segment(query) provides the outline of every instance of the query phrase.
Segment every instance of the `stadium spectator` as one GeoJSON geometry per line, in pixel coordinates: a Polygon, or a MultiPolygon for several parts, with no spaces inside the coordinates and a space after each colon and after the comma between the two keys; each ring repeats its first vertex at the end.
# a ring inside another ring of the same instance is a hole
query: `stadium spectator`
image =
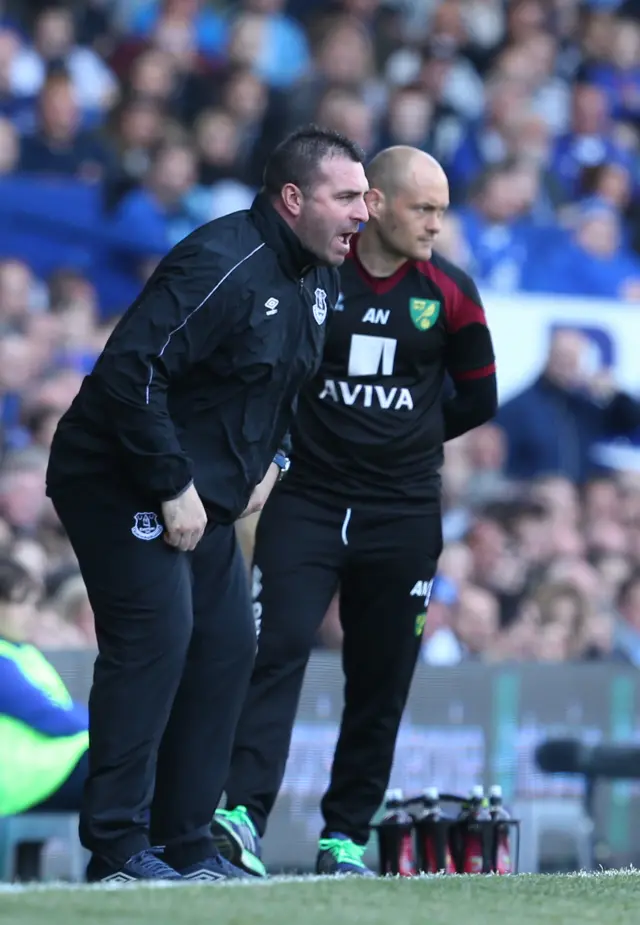
{"type": "Polygon", "coordinates": [[[592,458],[593,447],[598,441],[617,435],[629,435],[640,426],[640,403],[617,388],[608,372],[590,372],[587,353],[588,343],[584,335],[576,330],[559,330],[553,335],[545,367],[534,383],[503,405],[498,412],[497,421],[504,428],[508,446],[507,473],[514,478],[525,479],[544,474],[562,474],[580,485],[598,469],[592,458]]]}
{"type": "MultiPolygon", "coordinates": [[[[86,707],[73,701],[61,678],[51,664],[35,646],[28,641],[34,620],[36,591],[26,571],[13,559],[1,558],[0,563],[0,716],[3,720],[2,727],[3,776],[0,791],[0,817],[35,809],[46,811],[77,812],[80,806],[83,786],[87,773],[88,717],[86,707]]],[[[65,638],[63,628],[59,624],[53,640],[65,638]]]]}
{"type": "Polygon", "coordinates": [[[454,153],[448,166],[452,191],[452,201],[458,204],[465,199],[472,185],[487,168],[499,166],[507,161],[512,152],[511,148],[514,131],[523,113],[530,109],[530,95],[524,85],[495,73],[486,85],[487,100],[486,109],[480,118],[469,125],[462,138],[459,146],[454,153]]]}
{"type": "Polygon", "coordinates": [[[475,192],[469,199],[469,203],[458,212],[475,276],[494,290],[510,292],[518,289],[529,257],[531,241],[536,239],[536,229],[530,214],[534,197],[534,190],[520,172],[515,162],[509,162],[488,169],[478,180],[475,192]]]}
{"type": "Polygon", "coordinates": [[[314,117],[314,121],[336,131],[346,133],[365,150],[375,149],[375,140],[373,116],[370,108],[358,94],[352,91],[334,88],[327,91],[320,100],[314,117]]]}
{"type": "Polygon", "coordinates": [[[614,634],[617,647],[623,652],[628,661],[636,667],[640,666],[640,570],[635,570],[621,586],[617,599],[617,614],[614,634]]]}
{"type": "Polygon", "coordinates": [[[16,96],[31,98],[39,95],[46,82],[47,76],[53,68],[63,69],[69,74],[74,94],[80,108],[91,115],[93,110],[104,111],[116,101],[119,90],[117,81],[102,58],[93,49],[79,46],[76,42],[74,18],[71,10],[64,6],[51,4],[44,7],[36,17],[33,29],[33,42],[31,47],[22,47],[13,61],[11,71],[11,89],[16,96]]]}
{"type": "Polygon", "coordinates": [[[70,78],[64,73],[54,73],[46,78],[38,97],[38,117],[37,128],[34,133],[23,138],[18,169],[24,172],[44,175],[71,176],[96,181],[102,177],[111,159],[110,153],[102,142],[91,134],[82,130],[75,89],[70,78]]]}
{"type": "Polygon", "coordinates": [[[573,88],[571,125],[568,132],[558,137],[552,156],[553,170],[563,186],[565,196],[568,200],[578,193],[580,172],[585,167],[608,163],[628,164],[630,159],[627,153],[617,140],[612,129],[612,121],[605,94],[598,86],[580,82],[573,88]]]}

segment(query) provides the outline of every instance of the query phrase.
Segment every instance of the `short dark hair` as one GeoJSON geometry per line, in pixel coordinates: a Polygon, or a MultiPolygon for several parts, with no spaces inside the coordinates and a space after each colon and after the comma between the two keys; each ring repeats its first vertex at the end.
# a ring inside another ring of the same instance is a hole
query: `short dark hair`
{"type": "Polygon", "coordinates": [[[296,130],[283,140],[273,151],[267,160],[263,175],[263,189],[271,195],[278,195],[286,183],[293,183],[305,193],[313,185],[318,168],[322,160],[328,157],[343,157],[364,165],[365,154],[358,144],[339,132],[311,124],[296,130]]]}

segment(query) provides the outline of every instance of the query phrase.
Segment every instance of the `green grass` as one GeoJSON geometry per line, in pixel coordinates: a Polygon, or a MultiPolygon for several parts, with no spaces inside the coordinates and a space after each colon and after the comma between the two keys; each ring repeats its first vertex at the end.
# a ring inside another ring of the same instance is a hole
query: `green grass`
{"type": "Polygon", "coordinates": [[[502,922],[517,925],[582,925],[587,922],[602,925],[633,925],[640,921],[640,872],[618,872],[593,875],[490,877],[451,877],[404,880],[275,880],[245,884],[176,886],[164,888],[140,886],[105,889],[93,887],[69,888],[37,887],[0,890],[0,923],[8,925],[160,925],[362,925],[497,925],[502,922]]]}

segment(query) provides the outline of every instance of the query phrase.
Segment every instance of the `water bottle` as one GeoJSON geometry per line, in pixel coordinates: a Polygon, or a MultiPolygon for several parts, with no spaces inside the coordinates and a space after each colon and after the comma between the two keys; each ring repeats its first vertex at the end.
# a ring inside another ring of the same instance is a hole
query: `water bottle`
{"type": "Polygon", "coordinates": [[[476,786],[472,788],[468,803],[463,808],[458,820],[461,828],[462,841],[461,850],[461,873],[474,874],[483,873],[485,869],[484,830],[482,824],[491,818],[485,806],[484,792],[482,786],[476,786]]]}
{"type": "Polygon", "coordinates": [[[415,827],[416,865],[418,873],[456,873],[449,841],[449,830],[444,820],[440,804],[440,795],[437,788],[433,787],[424,790],[419,801],[421,805],[421,809],[415,818],[415,827]]]}
{"type": "Polygon", "coordinates": [[[498,874],[509,874],[513,872],[510,841],[509,826],[498,824],[503,819],[510,819],[510,815],[503,805],[503,795],[501,786],[493,785],[489,793],[489,811],[490,817],[496,824],[494,828],[494,871],[498,874]]]}
{"type": "Polygon", "coordinates": [[[415,868],[413,844],[413,819],[405,808],[403,792],[399,788],[387,792],[385,800],[385,812],[377,828],[379,841],[380,871],[382,875],[397,875],[408,877],[415,875],[415,868]]]}

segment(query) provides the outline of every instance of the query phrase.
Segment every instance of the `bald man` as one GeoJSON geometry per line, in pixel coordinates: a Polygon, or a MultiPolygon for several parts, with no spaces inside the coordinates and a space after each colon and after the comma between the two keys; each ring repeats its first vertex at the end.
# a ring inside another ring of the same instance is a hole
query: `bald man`
{"type": "Polygon", "coordinates": [[[291,470],[272,495],[258,523],[253,562],[253,599],[259,641],[254,673],[237,731],[227,786],[227,809],[217,812],[213,826],[219,849],[236,864],[254,873],[264,873],[259,845],[282,781],[305,668],[321,622],[338,588],[344,640],[345,706],[328,789],[322,801],[324,824],[318,847],[318,873],[373,875],[363,862],[371,818],[379,808],[389,781],[397,734],[420,649],[432,583],[442,546],[440,478],[444,442],[491,419],[497,404],[493,348],[478,290],[466,274],[433,251],[449,201],[447,177],[435,159],[414,148],[396,147],[381,152],[369,165],[368,224],[354,241],[341,272],[341,298],[335,310],[321,366],[313,382],[302,392],[292,434],[293,449],[291,470]],[[455,386],[444,397],[445,375],[455,386]]]}

